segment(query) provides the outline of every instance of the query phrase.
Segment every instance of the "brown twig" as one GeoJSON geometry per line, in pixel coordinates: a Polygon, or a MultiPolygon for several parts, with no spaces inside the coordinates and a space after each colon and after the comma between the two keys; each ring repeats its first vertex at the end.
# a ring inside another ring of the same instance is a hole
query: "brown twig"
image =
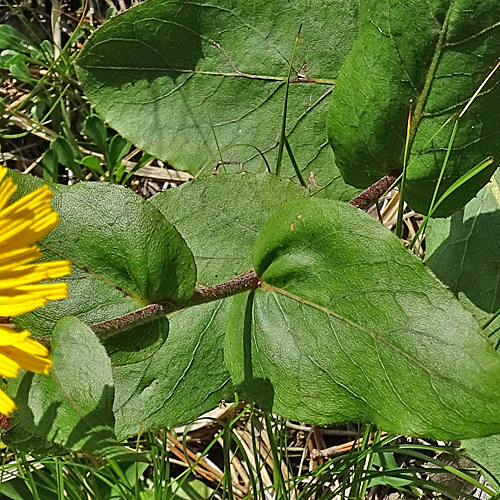
{"type": "Polygon", "coordinates": [[[258,288],[260,281],[254,270],[249,270],[223,283],[209,287],[201,287],[195,290],[194,294],[190,301],[190,306],[205,303],[224,298],[240,293],[258,288]]]}
{"type": "MultiPolygon", "coordinates": [[[[152,321],[165,316],[169,313],[189,307],[221,299],[247,291],[256,289],[260,284],[260,280],[254,270],[249,270],[223,283],[209,287],[202,287],[195,289],[194,294],[186,305],[180,305],[170,301],[166,301],[150,304],[138,310],[119,317],[95,324],[91,328],[100,339],[152,321]]],[[[48,348],[50,348],[50,335],[36,338],[36,340],[48,348]]]]}
{"type": "Polygon", "coordinates": [[[153,303],[155,304],[150,304],[141,309],[116,318],[93,325],[91,328],[96,335],[101,338],[105,337],[110,334],[115,333],[129,329],[132,326],[138,326],[142,324],[150,322],[157,318],[164,316],[169,313],[169,308],[164,305],[153,303]]]}
{"type": "Polygon", "coordinates": [[[382,196],[396,180],[398,178],[393,175],[387,175],[376,182],[369,187],[359,195],[352,199],[349,203],[358,208],[363,210],[367,208],[382,196]]]}
{"type": "MultiPolygon", "coordinates": [[[[185,467],[191,469],[196,474],[213,483],[219,484],[223,482],[224,475],[222,472],[214,468],[203,458],[198,457],[195,453],[188,448],[183,446],[181,442],[166,431],[167,445],[168,449],[182,462],[185,467]]],[[[232,480],[233,495],[238,498],[242,498],[246,495],[241,492],[241,487],[236,481],[232,480]]]]}

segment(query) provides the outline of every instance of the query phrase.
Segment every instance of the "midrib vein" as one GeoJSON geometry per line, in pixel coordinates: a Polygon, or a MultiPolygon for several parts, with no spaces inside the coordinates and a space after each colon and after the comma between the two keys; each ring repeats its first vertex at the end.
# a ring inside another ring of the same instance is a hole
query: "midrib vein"
{"type": "MultiPolygon", "coordinates": [[[[251,74],[243,72],[224,72],[214,71],[192,70],[178,69],[174,68],[156,67],[143,68],[122,66],[110,66],[90,65],[83,68],[87,70],[105,70],[128,71],[138,71],[145,72],[150,71],[154,72],[177,73],[192,75],[245,78],[257,80],[277,82],[286,82],[287,78],[278,76],[251,74]]],[[[326,78],[299,78],[295,77],[290,79],[290,84],[295,84],[299,83],[308,84],[335,85],[337,81],[336,79],[326,78]]]]}
{"type": "Polygon", "coordinates": [[[411,125],[410,138],[409,142],[411,146],[419,127],[419,123],[422,117],[424,108],[426,103],[438,64],[439,60],[445,44],[445,39],[451,15],[455,4],[455,0],[451,0],[446,16],[437,41],[434,54],[430,65],[427,74],[423,89],[419,97],[418,97],[411,125]]]}

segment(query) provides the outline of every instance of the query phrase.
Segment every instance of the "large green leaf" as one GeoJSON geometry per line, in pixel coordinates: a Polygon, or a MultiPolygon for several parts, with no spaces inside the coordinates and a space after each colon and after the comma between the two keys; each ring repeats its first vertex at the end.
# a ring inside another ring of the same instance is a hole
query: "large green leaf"
{"type": "MultiPolygon", "coordinates": [[[[169,320],[161,319],[105,339],[104,344],[112,362],[115,385],[114,409],[116,421],[116,432],[119,439],[144,431],[193,419],[216,406],[221,400],[232,398],[232,388],[223,358],[223,339],[230,298],[225,301],[198,306],[175,314],[169,320]]],[[[169,219],[173,220],[183,236],[194,249],[199,267],[199,281],[207,286],[225,280],[252,267],[250,256],[254,241],[268,217],[285,201],[309,195],[308,191],[289,181],[267,174],[214,176],[188,183],[181,187],[158,195],[150,201],[169,219]]],[[[62,314],[77,314],[89,325],[138,308],[138,302],[96,277],[76,268],[69,278],[70,289],[81,293],[81,301],[76,293],[68,300],[53,303],[20,319],[25,327],[44,328],[40,333],[49,333],[54,320],[62,314]]]]}
{"type": "Polygon", "coordinates": [[[52,339],[52,356],[54,363],[53,372],[50,376],[27,374],[10,382],[9,387],[18,407],[11,420],[11,427],[2,439],[20,448],[35,451],[45,451],[48,440],[72,450],[82,450],[103,455],[114,453],[119,449],[114,433],[114,419],[112,410],[114,390],[111,362],[104,349],[90,329],[76,318],[67,317],[59,321],[54,331],[52,339]]]}
{"type": "MultiPolygon", "coordinates": [[[[348,198],[354,191],[343,183],[326,142],[326,117],[328,100],[340,67],[352,44],[357,30],[356,16],[358,0],[307,0],[290,2],[286,0],[244,2],[213,0],[209,2],[158,0],[150,0],[105,23],[86,43],[77,61],[77,72],[87,97],[109,124],[137,146],[181,169],[196,173],[205,168],[212,169],[221,161],[227,163],[223,168],[236,170],[242,162],[246,170],[262,171],[266,168],[254,146],[259,148],[275,166],[285,95],[285,82],[293,45],[299,26],[303,24],[289,95],[287,135],[296,159],[306,178],[312,170],[320,186],[329,183],[334,196],[348,198]],[[298,77],[302,64],[306,77],[298,77]]],[[[284,174],[293,175],[289,160],[284,174]]]]}
{"type": "MultiPolygon", "coordinates": [[[[191,253],[176,229],[148,202],[121,187],[98,183],[82,184],[72,187],[54,187],[56,194],[53,205],[60,215],[61,224],[40,243],[44,260],[67,258],[72,261],[72,274],[59,280],[69,283],[69,299],[51,302],[44,307],[16,319],[16,324],[38,335],[50,335],[58,318],[72,314],[89,325],[114,318],[142,307],[145,303],[160,299],[170,299],[181,305],[193,294],[195,278],[195,264],[191,253]]],[[[129,367],[132,374],[140,362],[146,364],[165,343],[169,331],[167,319],[161,319],[105,339],[104,344],[112,360],[114,371],[120,370],[120,375],[129,367]]],[[[115,389],[119,400],[137,388],[138,381],[119,376],[115,389]]],[[[14,175],[16,183],[20,185],[20,196],[38,187],[40,183],[28,177],[14,175]]],[[[128,410],[134,414],[137,425],[134,432],[139,432],[139,425],[143,417],[142,408],[129,405],[128,410]]],[[[192,403],[185,399],[185,409],[192,403]]],[[[156,391],[158,398],[163,392],[156,391]]],[[[192,419],[199,414],[190,414],[192,419]]],[[[154,377],[148,379],[150,384],[154,377]]]]}
{"type": "Polygon", "coordinates": [[[143,199],[131,191],[120,186],[101,183],[80,183],[54,197],[52,205],[59,212],[61,223],[43,240],[42,249],[47,248],[60,256],[68,259],[76,266],[93,274],[143,303],[168,300],[182,305],[192,296],[195,279],[195,265],[191,252],[174,227],[143,199]]]}
{"type": "MultiPolygon", "coordinates": [[[[496,0],[411,0],[404,2],[393,0],[361,0],[359,35],[343,66],[330,103],[328,132],[338,166],[347,182],[358,187],[366,187],[392,170],[401,170],[405,145],[406,127],[411,101],[414,111],[410,139],[411,145],[406,198],[416,211],[427,213],[451,134],[453,123],[439,131],[443,124],[454,114],[458,114],[496,64],[500,39],[500,3],[496,0]]],[[[497,74],[462,118],[445,173],[440,194],[463,174],[490,155],[500,159],[500,134],[497,124],[500,107],[500,88],[497,74]]],[[[495,167],[491,167],[470,181],[440,206],[435,215],[446,216],[460,209],[486,184],[495,167]]]]}
{"type": "MultiPolygon", "coordinates": [[[[217,406],[222,399],[228,400],[233,397],[233,389],[229,375],[223,361],[223,340],[228,309],[230,301],[225,300],[198,306],[177,314],[169,319],[170,327],[169,335],[161,347],[150,356],[133,363],[129,362],[114,366],[115,390],[114,412],[116,420],[116,435],[120,439],[146,431],[179,424],[193,419],[217,406]]],[[[110,355],[113,363],[116,356],[110,355]]]]}
{"type": "MultiPolygon", "coordinates": [[[[192,419],[213,408],[222,400],[232,399],[233,389],[224,361],[223,344],[228,311],[232,298],[190,308],[176,313],[169,317],[169,334],[163,346],[148,356],[146,346],[139,353],[141,357],[132,363],[134,339],[140,338],[141,327],[104,341],[114,366],[116,431],[119,438],[168,425],[173,425],[192,419]],[[124,355],[127,362],[119,362],[124,355]]],[[[207,287],[221,282],[251,268],[251,250],[257,236],[268,217],[286,201],[309,195],[308,191],[287,180],[268,174],[236,174],[214,176],[189,182],[178,188],[165,191],[150,200],[176,227],[193,251],[198,269],[198,281],[207,287]]],[[[157,338],[149,328],[150,338],[157,338]]]]}
{"type": "Polygon", "coordinates": [[[396,236],[367,215],[346,204],[312,199],[288,203],[268,220],[258,238],[253,251],[254,266],[263,283],[260,289],[233,298],[226,335],[226,359],[233,381],[241,386],[241,390],[263,406],[294,420],[325,423],[347,420],[371,421],[384,429],[406,434],[448,439],[487,435],[500,431],[500,357],[481,335],[474,319],[426,268],[402,246],[396,236]]]}
{"type": "Polygon", "coordinates": [[[170,189],[153,197],[150,201],[175,226],[189,246],[194,255],[198,272],[197,280],[201,284],[208,286],[223,282],[251,268],[251,250],[256,238],[269,216],[279,209],[284,202],[302,197],[309,196],[309,192],[294,183],[270,174],[244,174],[217,175],[189,182],[176,189],[170,189]]]}
{"type": "MultiPolygon", "coordinates": [[[[443,283],[455,294],[466,309],[473,313],[481,325],[489,320],[500,307],[500,292],[499,288],[500,276],[500,241],[499,237],[500,217],[500,171],[497,171],[490,182],[461,211],[446,219],[437,219],[430,221],[426,231],[426,263],[443,283]]],[[[500,480],[500,435],[479,439],[469,440],[462,442],[469,455],[483,465],[500,480]]],[[[498,349],[500,319],[496,319],[483,332],[498,349]]]]}

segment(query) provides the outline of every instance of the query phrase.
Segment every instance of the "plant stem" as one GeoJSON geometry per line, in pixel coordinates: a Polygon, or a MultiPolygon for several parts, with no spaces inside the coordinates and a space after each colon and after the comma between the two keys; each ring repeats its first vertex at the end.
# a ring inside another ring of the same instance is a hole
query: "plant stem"
{"type": "Polygon", "coordinates": [[[393,175],[387,175],[376,182],[369,187],[359,195],[352,199],[349,203],[354,206],[360,209],[365,209],[375,202],[379,198],[397,181],[397,177],[393,175]]]}
{"type": "Polygon", "coordinates": [[[221,299],[240,293],[255,289],[260,286],[260,280],[254,270],[249,270],[223,283],[209,287],[203,287],[196,289],[186,308],[188,307],[221,299]]]}
{"type": "MultiPolygon", "coordinates": [[[[170,301],[164,301],[157,303],[150,304],[136,311],[100,323],[94,324],[91,328],[98,338],[102,339],[106,337],[152,321],[165,316],[175,311],[225,298],[234,295],[258,288],[260,285],[260,280],[254,270],[249,270],[223,283],[208,287],[201,287],[196,289],[188,303],[182,306],[170,301]]],[[[50,348],[50,335],[36,338],[37,341],[48,348],[50,348]]]]}
{"type": "Polygon", "coordinates": [[[173,303],[171,308],[165,304],[154,303],[148,305],[143,308],[116,318],[95,324],[91,328],[97,336],[101,339],[118,332],[126,330],[132,327],[147,323],[163,316],[174,310],[173,303]]]}

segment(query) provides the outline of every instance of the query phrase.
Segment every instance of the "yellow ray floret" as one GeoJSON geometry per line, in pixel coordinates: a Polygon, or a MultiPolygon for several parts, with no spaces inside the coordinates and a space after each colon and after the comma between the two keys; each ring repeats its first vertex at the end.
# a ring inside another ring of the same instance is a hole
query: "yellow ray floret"
{"type": "MultiPolygon", "coordinates": [[[[7,169],[0,166],[0,316],[10,317],[24,314],[44,305],[49,301],[67,298],[67,283],[39,283],[43,281],[57,279],[70,273],[70,261],[35,262],[42,256],[35,244],[50,232],[59,222],[58,215],[49,204],[54,195],[46,185],[38,189],[9,205],[11,199],[17,188],[11,179],[6,177],[7,169]]],[[[48,374],[53,362],[48,358],[49,352],[45,347],[30,338],[30,332],[18,332],[0,324],[0,376],[14,378],[23,369],[38,373],[48,374]]],[[[8,416],[15,408],[14,402],[0,390],[0,412],[8,416]]]]}

